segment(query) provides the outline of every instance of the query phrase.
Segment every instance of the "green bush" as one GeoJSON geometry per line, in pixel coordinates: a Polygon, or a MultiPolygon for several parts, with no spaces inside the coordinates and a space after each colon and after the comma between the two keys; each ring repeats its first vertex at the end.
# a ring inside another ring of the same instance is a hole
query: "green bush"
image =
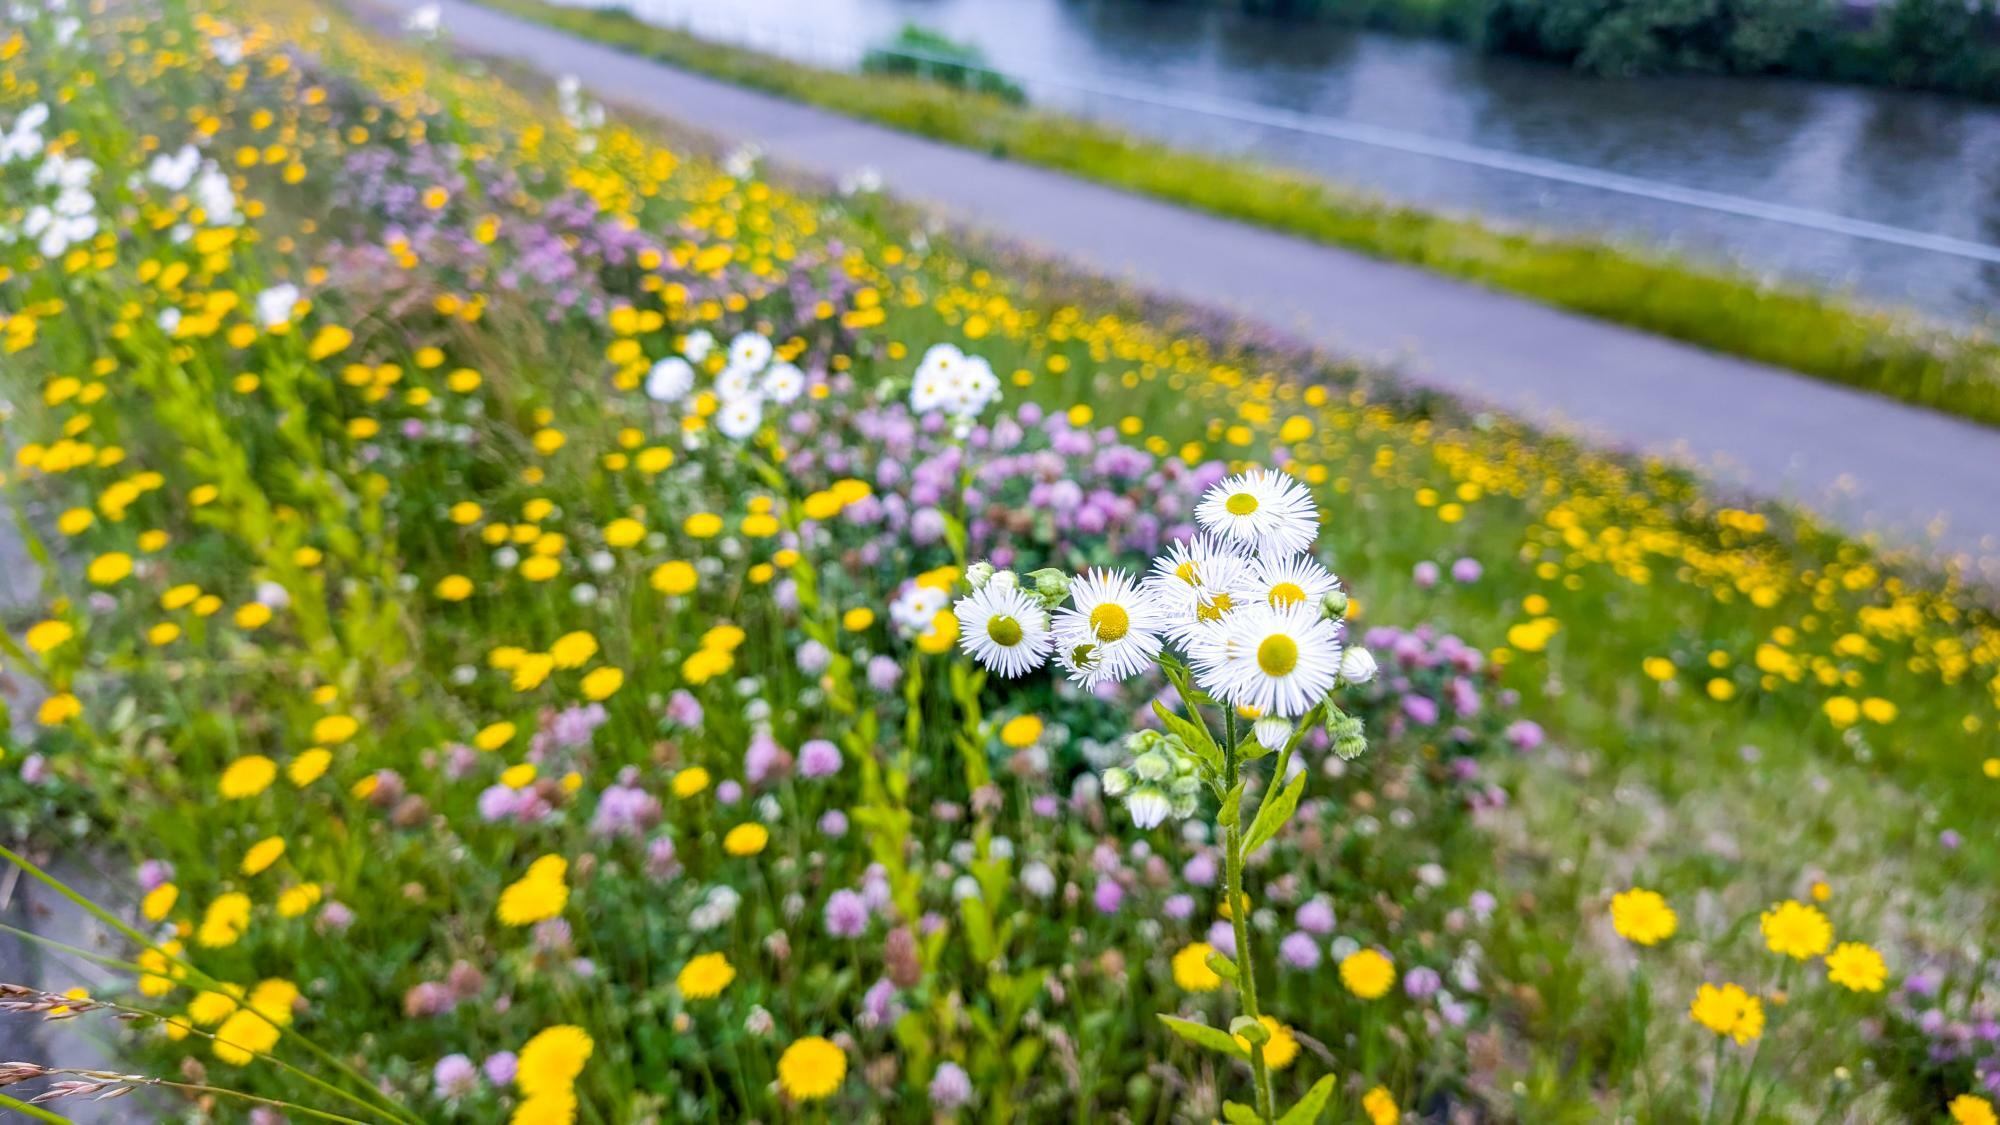
{"type": "Polygon", "coordinates": [[[1024,104],[1027,96],[1019,86],[988,66],[983,52],[974,45],[960,43],[941,34],[912,24],[905,24],[896,37],[886,44],[870,49],[862,59],[861,70],[866,73],[908,76],[971,92],[995,97],[1012,104],[1024,104]]]}

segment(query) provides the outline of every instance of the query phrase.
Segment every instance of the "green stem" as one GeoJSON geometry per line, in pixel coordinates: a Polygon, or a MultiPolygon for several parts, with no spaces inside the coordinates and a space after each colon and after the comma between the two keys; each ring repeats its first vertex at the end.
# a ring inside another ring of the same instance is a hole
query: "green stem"
{"type": "Polygon", "coordinates": [[[0,1108],[8,1109],[39,1121],[51,1123],[55,1125],[72,1125],[68,1119],[41,1108],[0,1093],[0,1108]]]}
{"type": "MultiPolygon", "coordinates": [[[[1238,992],[1244,1015],[1255,1021],[1261,1018],[1256,988],[1255,965],[1244,906],[1243,873],[1243,840],[1240,803],[1233,821],[1225,829],[1225,902],[1231,919],[1235,945],[1238,992]]],[[[1261,1043],[1252,1043],[1250,1053],[1258,1112],[1266,1122],[1275,1119],[1270,1077],[1261,1043]]],[[[1225,792],[1240,802],[1235,789],[1241,773],[1238,751],[1238,727],[1234,711],[1225,709],[1225,792]]]]}

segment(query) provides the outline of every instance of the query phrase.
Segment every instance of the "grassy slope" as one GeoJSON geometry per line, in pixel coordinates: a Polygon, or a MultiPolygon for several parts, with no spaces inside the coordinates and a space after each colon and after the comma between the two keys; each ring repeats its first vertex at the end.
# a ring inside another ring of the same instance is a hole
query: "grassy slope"
{"type": "Polygon", "coordinates": [[[949,142],[1040,165],[1391,260],[1406,262],[1562,307],[1988,423],[2000,423],[2000,346],[1985,337],[1958,337],[1805,288],[1776,285],[1722,268],[1597,241],[1504,230],[1365,197],[1293,171],[1173,148],[1081,120],[913,80],[825,71],[642,23],[627,13],[563,7],[536,0],[482,0],[489,6],[684,68],[949,142]]]}

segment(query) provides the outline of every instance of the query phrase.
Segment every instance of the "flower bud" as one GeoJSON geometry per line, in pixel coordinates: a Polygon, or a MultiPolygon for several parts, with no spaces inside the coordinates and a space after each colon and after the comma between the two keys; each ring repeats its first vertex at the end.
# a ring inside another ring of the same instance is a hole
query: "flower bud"
{"type": "Polygon", "coordinates": [[[1286,719],[1273,716],[1267,716],[1257,720],[1253,727],[1254,734],[1258,742],[1268,751],[1280,751],[1291,738],[1293,731],[1292,724],[1286,719]]]}
{"type": "Polygon", "coordinates": [[[1019,585],[1019,580],[1013,572],[1008,570],[999,570],[994,572],[988,577],[987,584],[991,584],[1001,591],[1013,589],[1019,585]]]}
{"type": "Polygon", "coordinates": [[[1122,768],[1115,767],[1103,771],[1101,789],[1104,795],[1115,799],[1122,796],[1132,788],[1134,780],[1130,772],[1122,768]]]}
{"type": "Polygon", "coordinates": [[[1339,620],[1345,618],[1349,605],[1349,598],[1344,590],[1336,588],[1324,596],[1322,600],[1322,615],[1328,619],[1339,620]]]}
{"type": "Polygon", "coordinates": [[[966,569],[965,577],[972,590],[976,591],[981,589],[994,578],[996,571],[992,564],[984,560],[972,564],[966,569]]]}
{"type": "Polygon", "coordinates": [[[1358,646],[1349,646],[1342,655],[1340,665],[1340,679],[1348,684],[1364,684],[1374,680],[1378,670],[1377,662],[1365,648],[1358,646]]]}
{"type": "Polygon", "coordinates": [[[1167,818],[1173,810],[1173,805],[1165,793],[1151,786],[1146,786],[1135,791],[1127,801],[1127,806],[1136,827],[1145,830],[1155,827],[1167,818]]]}
{"type": "Polygon", "coordinates": [[[1067,572],[1057,568],[1044,568],[1030,573],[1027,577],[1033,580],[1037,594],[1049,605],[1056,605],[1068,597],[1072,577],[1067,572]]]}

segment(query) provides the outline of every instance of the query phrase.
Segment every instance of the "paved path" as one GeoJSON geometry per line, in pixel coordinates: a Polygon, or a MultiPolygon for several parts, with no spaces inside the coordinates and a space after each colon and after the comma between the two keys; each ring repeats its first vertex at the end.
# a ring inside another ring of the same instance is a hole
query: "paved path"
{"type": "MultiPolygon", "coordinates": [[[[445,34],[471,49],[523,61],[553,75],[576,74],[602,99],[663,114],[729,140],[754,143],[780,164],[831,178],[866,166],[880,172],[890,192],[966,223],[1171,297],[1236,311],[1340,354],[1394,365],[1403,375],[1611,447],[1670,457],[1753,493],[1799,501],[1852,529],[1918,541],[1934,521],[1944,521],[1941,545],[1952,551],[2000,558],[2000,431],[1478,288],[1468,284],[916,137],[693,75],[459,0],[440,0],[445,34]]],[[[412,9],[427,0],[377,0],[395,9],[412,9]]]]}

